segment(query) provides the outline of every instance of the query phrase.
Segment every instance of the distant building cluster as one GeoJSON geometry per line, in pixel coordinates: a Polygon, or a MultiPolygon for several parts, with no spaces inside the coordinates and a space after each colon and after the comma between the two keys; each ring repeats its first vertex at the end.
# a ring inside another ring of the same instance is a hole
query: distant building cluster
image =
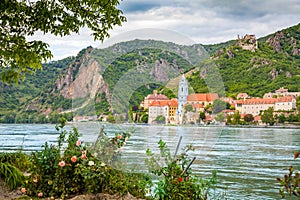
{"type": "Polygon", "coordinates": [[[276,111],[288,111],[292,110],[297,107],[296,106],[296,101],[295,97],[291,96],[285,96],[287,97],[271,98],[253,98],[249,99],[237,100],[235,102],[235,109],[239,111],[240,114],[250,114],[254,116],[260,115],[261,111],[269,109],[271,107],[276,111]]]}
{"type": "Polygon", "coordinates": [[[225,97],[220,98],[217,93],[201,93],[189,94],[188,89],[188,82],[183,74],[178,84],[178,98],[168,99],[168,97],[162,94],[158,94],[156,90],[151,94],[144,98],[144,100],[141,104],[143,107],[148,109],[148,124],[157,123],[158,117],[163,117],[165,124],[177,124],[194,123],[209,122],[214,122],[216,115],[209,110],[213,104],[215,100],[219,99],[225,102],[231,106],[231,110],[227,109],[222,111],[225,116],[233,114],[238,111],[242,119],[246,114],[251,114],[255,120],[259,121],[262,111],[266,110],[272,107],[275,112],[283,112],[296,110],[296,98],[300,96],[300,92],[290,92],[284,88],[280,88],[273,93],[271,92],[265,94],[263,98],[251,97],[246,93],[239,93],[236,98],[236,99],[225,97]],[[201,112],[205,114],[204,118],[199,116],[201,112]]]}
{"type": "Polygon", "coordinates": [[[300,96],[300,92],[289,92],[288,89],[286,89],[282,87],[280,88],[273,93],[271,92],[264,94],[263,98],[275,98],[279,97],[292,96],[296,97],[296,98],[300,96]]]}
{"type": "Polygon", "coordinates": [[[213,104],[213,101],[219,98],[218,94],[214,93],[211,94],[209,93],[188,94],[188,84],[186,79],[183,74],[178,85],[178,98],[174,98],[169,101],[168,97],[162,94],[158,94],[156,90],[152,94],[147,96],[141,104],[144,108],[148,108],[148,123],[156,123],[158,117],[163,116],[166,124],[180,124],[192,122],[199,120],[199,112],[204,112],[206,106],[213,104]],[[186,108],[189,104],[194,112],[187,111],[186,108]]]}

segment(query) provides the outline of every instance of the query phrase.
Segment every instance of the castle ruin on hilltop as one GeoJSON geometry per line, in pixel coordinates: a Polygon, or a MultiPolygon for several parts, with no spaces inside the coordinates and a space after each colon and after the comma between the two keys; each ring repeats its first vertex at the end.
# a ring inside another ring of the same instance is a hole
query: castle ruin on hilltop
{"type": "Polygon", "coordinates": [[[250,52],[255,52],[255,51],[258,47],[258,41],[256,40],[256,36],[254,35],[250,35],[246,34],[244,37],[240,38],[239,34],[238,36],[237,45],[238,46],[242,47],[242,49],[252,51],[250,52]]]}

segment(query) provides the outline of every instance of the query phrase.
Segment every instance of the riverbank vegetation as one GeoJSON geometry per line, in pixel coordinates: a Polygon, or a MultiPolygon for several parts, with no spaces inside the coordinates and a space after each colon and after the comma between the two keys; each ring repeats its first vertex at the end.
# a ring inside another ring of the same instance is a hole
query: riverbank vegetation
{"type": "MultiPolygon", "coordinates": [[[[200,179],[191,175],[191,169],[187,166],[189,159],[187,156],[187,151],[171,159],[170,151],[164,142],[159,141],[161,156],[166,158],[166,167],[163,166],[155,172],[149,165],[149,170],[158,175],[165,174],[156,186],[148,173],[135,173],[124,170],[123,165],[120,158],[122,149],[130,137],[130,132],[115,133],[113,138],[108,137],[105,132],[101,130],[95,143],[89,144],[83,143],[80,139],[80,134],[75,127],[72,131],[67,131],[63,128],[67,120],[63,119],[60,125],[55,126],[57,130],[60,134],[56,145],[45,143],[40,151],[33,152],[29,155],[21,151],[13,153],[1,153],[0,156],[1,163],[0,168],[0,178],[10,190],[16,189],[23,193],[22,197],[35,198],[66,199],[83,194],[94,194],[103,193],[123,196],[130,194],[136,198],[151,199],[173,199],[174,195],[180,199],[205,199],[209,195],[209,191],[216,186],[216,177],[214,173],[210,179],[200,179]]],[[[147,153],[148,157],[152,155],[148,149],[147,153]]],[[[149,161],[154,159],[153,156],[149,161]]]]}
{"type": "MultiPolygon", "coordinates": [[[[290,166],[288,169],[288,173],[284,174],[284,176],[282,177],[277,177],[277,181],[279,182],[281,187],[280,186],[279,192],[282,198],[285,198],[288,194],[288,196],[292,196],[296,198],[296,199],[300,199],[300,174],[297,170],[298,167],[290,166]]],[[[300,153],[300,151],[294,153],[294,159],[296,159],[299,157],[300,153]]]]}
{"type": "Polygon", "coordinates": [[[168,200],[177,199],[191,199],[204,200],[210,197],[210,199],[224,199],[224,195],[216,193],[214,190],[216,188],[217,182],[216,171],[213,170],[212,177],[206,179],[197,177],[192,174],[191,166],[193,163],[196,157],[190,158],[188,154],[189,152],[194,150],[193,145],[187,145],[183,150],[183,152],[178,155],[177,154],[181,141],[181,137],[180,139],[174,156],[172,156],[170,150],[165,142],[161,140],[158,142],[158,146],[160,155],[156,155],[149,149],[147,149],[147,155],[146,164],[150,172],[158,176],[162,176],[162,177],[157,184],[156,188],[154,191],[154,198],[159,199],[164,199],[168,200]],[[211,190],[215,192],[211,193],[211,190]]]}

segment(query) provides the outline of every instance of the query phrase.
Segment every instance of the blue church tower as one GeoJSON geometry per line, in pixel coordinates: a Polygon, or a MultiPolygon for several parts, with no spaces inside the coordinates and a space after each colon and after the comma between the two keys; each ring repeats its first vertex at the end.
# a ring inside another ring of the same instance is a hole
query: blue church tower
{"type": "Polygon", "coordinates": [[[183,107],[186,102],[187,102],[188,92],[188,83],[184,75],[183,74],[179,83],[178,92],[178,106],[177,113],[178,119],[180,124],[182,124],[183,116],[183,107]]]}

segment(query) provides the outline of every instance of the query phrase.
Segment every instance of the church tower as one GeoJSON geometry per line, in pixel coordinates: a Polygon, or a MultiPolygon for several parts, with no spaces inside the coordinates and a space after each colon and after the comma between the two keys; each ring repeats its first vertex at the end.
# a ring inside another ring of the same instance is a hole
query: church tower
{"type": "Polygon", "coordinates": [[[186,102],[187,102],[188,90],[188,84],[186,79],[184,75],[183,74],[179,83],[178,94],[178,106],[177,113],[178,119],[180,124],[182,124],[183,116],[183,107],[186,102]]]}

